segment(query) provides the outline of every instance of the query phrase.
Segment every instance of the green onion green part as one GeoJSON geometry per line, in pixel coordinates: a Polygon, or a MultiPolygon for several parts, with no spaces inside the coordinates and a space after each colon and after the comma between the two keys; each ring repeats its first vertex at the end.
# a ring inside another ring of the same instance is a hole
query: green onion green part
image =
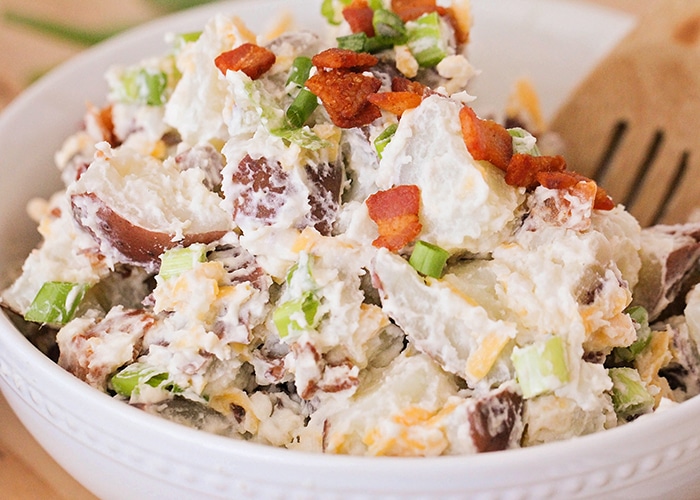
{"type": "Polygon", "coordinates": [[[391,141],[394,136],[396,131],[398,127],[398,124],[394,123],[388,126],[375,138],[374,143],[375,148],[380,159],[382,158],[382,155],[385,148],[391,141]]]}
{"type": "Polygon", "coordinates": [[[338,48],[350,50],[357,52],[363,52],[374,53],[391,48],[395,45],[396,39],[382,36],[367,37],[366,33],[361,32],[339,37],[336,38],[338,48]]]}
{"type": "Polygon", "coordinates": [[[167,75],[162,71],[143,68],[128,69],[122,74],[119,81],[120,87],[115,89],[118,99],[125,103],[132,104],[138,104],[152,106],[158,106],[163,105],[166,101],[167,75]]]}
{"type": "Polygon", "coordinates": [[[318,105],[318,97],[306,88],[302,88],[285,112],[286,123],[293,128],[298,128],[302,127],[311,115],[318,105]]]}
{"type": "Polygon", "coordinates": [[[382,8],[378,8],[374,12],[372,21],[376,36],[389,40],[395,45],[400,45],[406,43],[407,37],[407,30],[401,18],[395,13],[389,10],[382,8]]]}
{"type": "Polygon", "coordinates": [[[612,356],[612,360],[614,364],[624,364],[632,362],[649,344],[651,340],[652,334],[648,319],[648,313],[644,307],[640,306],[633,306],[628,308],[626,312],[634,322],[637,336],[636,340],[627,347],[617,347],[613,349],[612,356]]]}
{"type": "Polygon", "coordinates": [[[615,411],[619,418],[626,420],[632,419],[643,414],[651,412],[655,402],[654,398],[648,391],[643,383],[637,370],[628,367],[610,368],[608,373],[613,383],[612,394],[612,400],[615,411]]]}
{"type": "Polygon", "coordinates": [[[355,52],[365,52],[365,47],[367,43],[368,39],[367,35],[363,32],[359,32],[348,35],[337,37],[336,40],[338,48],[342,49],[351,50],[355,52]]]}
{"type": "Polygon", "coordinates": [[[89,285],[78,283],[54,281],[44,282],[24,316],[25,320],[45,324],[62,325],[70,321],[74,316],[77,309],[89,288],[89,285]]]}
{"type": "Polygon", "coordinates": [[[539,342],[521,348],[515,347],[511,356],[511,360],[514,366],[517,380],[521,388],[524,398],[530,398],[551,391],[561,386],[569,381],[569,373],[566,361],[566,355],[562,338],[554,336],[543,342],[539,342]]]}
{"type": "Polygon", "coordinates": [[[294,83],[297,87],[302,88],[309,77],[313,64],[311,58],[304,56],[299,56],[294,59],[290,71],[286,84],[294,83]]]}
{"type": "Polygon", "coordinates": [[[206,261],[206,246],[202,244],[194,244],[188,247],[180,247],[167,250],[160,256],[161,263],[158,275],[165,280],[178,276],[183,273],[194,268],[196,264],[206,261]]]}
{"type": "Polygon", "coordinates": [[[420,240],[416,243],[409,259],[409,263],[415,270],[424,275],[436,278],[441,278],[446,262],[449,257],[449,252],[433,244],[420,240]]]}
{"type": "Polygon", "coordinates": [[[278,331],[280,338],[284,338],[294,331],[300,331],[305,329],[314,328],[316,325],[316,315],[320,302],[313,292],[307,291],[300,298],[287,301],[279,305],[273,313],[273,321],[278,331]]]}
{"type": "Polygon", "coordinates": [[[191,32],[181,33],[175,36],[174,43],[175,47],[179,49],[188,43],[196,42],[200,37],[202,33],[201,31],[195,31],[191,32]]]}
{"type": "Polygon", "coordinates": [[[137,362],[127,366],[113,375],[110,380],[113,389],[119,394],[126,397],[130,397],[139,385],[146,384],[152,387],[157,387],[170,378],[168,374],[144,363],[137,362]]]}
{"type": "Polygon", "coordinates": [[[433,67],[439,63],[447,54],[447,48],[446,43],[443,37],[440,18],[437,12],[431,12],[420,17],[414,21],[406,23],[406,26],[408,38],[407,45],[414,57],[421,67],[433,67]]]}

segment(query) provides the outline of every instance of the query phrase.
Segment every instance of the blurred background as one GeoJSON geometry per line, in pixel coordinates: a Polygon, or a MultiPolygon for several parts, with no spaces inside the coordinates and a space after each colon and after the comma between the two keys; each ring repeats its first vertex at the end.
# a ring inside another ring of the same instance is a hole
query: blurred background
{"type": "Polygon", "coordinates": [[[0,0],[0,50],[0,109],[33,81],[51,68],[89,46],[115,33],[159,16],[213,1],[209,0],[122,0],[116,1],[100,0],[0,0]]]}
{"type": "MultiPolygon", "coordinates": [[[[160,16],[212,1],[203,0],[0,0],[0,104],[0,110],[34,81],[55,66],[111,35],[160,16]]],[[[54,499],[77,500],[94,498],[56,464],[29,435],[0,395],[0,498],[27,500],[34,499],[54,499]]],[[[664,0],[581,0],[615,8],[638,14],[664,0]]]]}

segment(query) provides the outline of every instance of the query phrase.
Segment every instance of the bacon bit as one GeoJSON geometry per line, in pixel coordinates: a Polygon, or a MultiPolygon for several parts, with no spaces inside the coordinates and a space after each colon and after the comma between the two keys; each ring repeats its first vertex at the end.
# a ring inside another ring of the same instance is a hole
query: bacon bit
{"type": "Polygon", "coordinates": [[[606,190],[596,183],[596,193],[595,200],[593,208],[600,210],[611,210],[615,207],[615,203],[606,190]]]}
{"type": "Polygon", "coordinates": [[[318,68],[333,69],[339,69],[362,70],[370,68],[378,63],[378,58],[370,53],[359,53],[348,49],[334,48],[329,48],[313,56],[312,61],[313,65],[318,68]]]}
{"type": "Polygon", "coordinates": [[[561,156],[534,156],[527,154],[514,154],[509,163],[506,170],[505,180],[508,185],[530,189],[534,189],[539,183],[537,179],[537,174],[541,172],[563,172],[566,168],[566,160],[561,156]]]}
{"type": "Polygon", "coordinates": [[[414,20],[423,15],[438,10],[438,7],[435,0],[391,0],[391,9],[405,22],[414,20]]]}
{"type": "Polygon", "coordinates": [[[462,133],[465,144],[472,157],[477,161],[486,160],[505,172],[513,154],[512,139],[509,133],[503,126],[492,120],[486,120],[479,118],[471,108],[464,106],[460,111],[460,120],[462,133]]]}
{"type": "Polygon", "coordinates": [[[372,242],[375,247],[384,247],[391,251],[398,251],[417,237],[423,229],[418,217],[420,206],[420,189],[415,185],[399,185],[384,191],[379,191],[369,196],[365,202],[367,206],[370,218],[378,225],[379,237],[372,242]]]}
{"type": "Polygon", "coordinates": [[[348,23],[352,32],[355,33],[363,32],[369,37],[375,36],[375,32],[373,24],[373,16],[374,12],[366,0],[353,0],[352,3],[343,9],[342,14],[344,18],[348,23]]]}
{"type": "Polygon", "coordinates": [[[254,80],[260,77],[272,67],[276,60],[275,54],[268,49],[251,43],[245,43],[234,49],[222,53],[214,59],[216,67],[225,75],[228,70],[237,71],[241,71],[254,80]]]}
{"type": "Polygon", "coordinates": [[[459,44],[463,44],[468,43],[472,24],[472,13],[470,0],[453,0],[451,6],[447,8],[448,12],[448,20],[455,30],[456,37],[459,44]]]}
{"type": "Polygon", "coordinates": [[[117,137],[114,127],[113,116],[113,109],[111,104],[102,108],[98,108],[91,104],[88,104],[88,113],[94,120],[95,125],[98,127],[102,135],[103,140],[107,141],[112,147],[116,147],[120,145],[121,141],[117,137]]]}
{"type": "Polygon", "coordinates": [[[406,110],[415,108],[419,106],[422,100],[421,96],[409,91],[405,91],[401,92],[387,92],[375,93],[368,96],[368,101],[381,109],[392,113],[400,117],[406,110]]]}
{"type": "Polygon", "coordinates": [[[417,81],[411,80],[407,78],[403,77],[394,77],[392,80],[392,91],[397,92],[411,92],[421,96],[421,97],[425,95],[431,91],[430,88],[417,81]]]}
{"type": "Polygon", "coordinates": [[[587,177],[577,173],[568,171],[562,172],[539,172],[536,176],[538,181],[542,186],[550,189],[569,190],[573,189],[578,183],[582,182],[593,183],[596,188],[593,206],[594,209],[603,210],[612,210],[615,205],[613,201],[604,189],[592,180],[587,177]]]}
{"type": "Polygon", "coordinates": [[[317,73],[307,80],[306,85],[309,90],[320,98],[333,123],[340,128],[351,128],[364,126],[381,117],[381,111],[378,107],[367,100],[369,95],[377,92],[381,86],[381,81],[373,76],[350,72],[346,70],[336,69],[317,73]]]}

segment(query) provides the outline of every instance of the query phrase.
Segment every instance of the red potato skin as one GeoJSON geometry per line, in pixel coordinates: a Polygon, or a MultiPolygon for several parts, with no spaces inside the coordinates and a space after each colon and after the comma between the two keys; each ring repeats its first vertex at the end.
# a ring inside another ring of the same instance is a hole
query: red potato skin
{"type": "Polygon", "coordinates": [[[226,231],[214,231],[203,233],[186,234],[183,239],[173,241],[174,236],[167,233],[149,230],[134,224],[117,213],[94,193],[83,193],[70,196],[74,219],[99,242],[109,244],[123,257],[125,262],[145,267],[150,270],[156,271],[159,267],[159,257],[165,250],[180,246],[186,246],[196,243],[208,244],[219,239],[225,235],[226,231]],[[87,224],[87,220],[91,215],[99,221],[97,227],[87,224]]]}

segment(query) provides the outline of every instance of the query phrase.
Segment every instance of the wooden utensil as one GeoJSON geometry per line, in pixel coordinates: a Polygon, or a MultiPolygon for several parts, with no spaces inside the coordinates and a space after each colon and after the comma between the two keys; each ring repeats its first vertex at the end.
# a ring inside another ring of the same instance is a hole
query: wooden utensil
{"type": "Polygon", "coordinates": [[[643,15],[638,24],[613,50],[581,84],[552,120],[551,129],[561,135],[566,146],[566,156],[569,167],[598,181],[618,203],[623,203],[645,226],[657,223],[672,223],[685,221],[693,209],[700,206],[700,0],[665,0],[643,15]]]}

